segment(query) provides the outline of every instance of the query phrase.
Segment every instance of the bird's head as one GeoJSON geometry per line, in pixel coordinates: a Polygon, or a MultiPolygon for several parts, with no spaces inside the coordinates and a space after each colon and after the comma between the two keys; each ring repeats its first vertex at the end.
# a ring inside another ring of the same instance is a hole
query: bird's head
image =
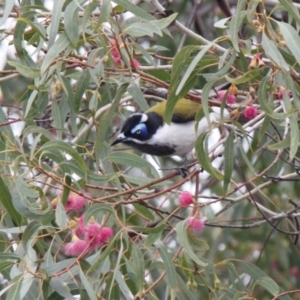
{"type": "Polygon", "coordinates": [[[163,123],[163,119],[158,114],[151,112],[147,113],[135,113],[130,116],[125,122],[122,128],[121,132],[111,145],[112,146],[121,143],[127,144],[131,146],[146,144],[152,137],[155,133],[159,127],[161,127],[163,123]]]}

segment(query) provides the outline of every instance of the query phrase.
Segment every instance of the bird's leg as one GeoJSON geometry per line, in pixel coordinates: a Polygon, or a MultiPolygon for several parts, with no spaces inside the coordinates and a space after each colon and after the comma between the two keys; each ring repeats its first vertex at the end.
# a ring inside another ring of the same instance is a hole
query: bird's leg
{"type": "Polygon", "coordinates": [[[185,156],[183,161],[182,166],[179,167],[178,170],[179,175],[185,178],[189,175],[189,173],[188,169],[193,165],[196,160],[197,162],[197,160],[193,152],[190,152],[185,156]]]}
{"type": "Polygon", "coordinates": [[[179,175],[183,178],[186,178],[189,174],[189,173],[188,169],[180,167],[178,169],[177,167],[178,175],[179,175]]]}

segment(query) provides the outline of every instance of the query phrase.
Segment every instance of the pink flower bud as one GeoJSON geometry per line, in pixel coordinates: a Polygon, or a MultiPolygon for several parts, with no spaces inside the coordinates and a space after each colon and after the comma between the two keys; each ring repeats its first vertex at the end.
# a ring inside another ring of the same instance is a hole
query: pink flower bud
{"type": "Polygon", "coordinates": [[[246,108],[244,112],[244,117],[250,120],[255,118],[258,114],[258,110],[253,106],[250,106],[246,107],[246,108]]]}
{"type": "Polygon", "coordinates": [[[181,206],[185,207],[188,206],[193,203],[193,199],[191,194],[189,192],[185,191],[180,193],[179,201],[180,205],[181,206]]]}
{"type": "Polygon", "coordinates": [[[96,238],[96,244],[97,246],[101,246],[110,239],[113,235],[113,231],[112,229],[108,227],[104,227],[100,232],[96,238]]]}
{"type": "Polygon", "coordinates": [[[205,225],[204,222],[199,219],[198,219],[194,217],[190,217],[187,222],[187,223],[188,228],[192,229],[195,232],[200,232],[204,229],[205,225]]]}
{"type": "MultiPolygon", "coordinates": [[[[227,94],[226,103],[228,104],[232,104],[236,103],[236,96],[232,94],[227,93],[229,94],[227,94]]],[[[220,101],[224,101],[223,100],[227,92],[226,90],[220,90],[218,93],[217,99],[220,101]]]]}
{"type": "Polygon", "coordinates": [[[68,197],[67,201],[65,205],[65,208],[66,212],[74,211],[76,212],[80,212],[85,206],[85,201],[84,197],[77,194],[71,191],[68,197]]]}

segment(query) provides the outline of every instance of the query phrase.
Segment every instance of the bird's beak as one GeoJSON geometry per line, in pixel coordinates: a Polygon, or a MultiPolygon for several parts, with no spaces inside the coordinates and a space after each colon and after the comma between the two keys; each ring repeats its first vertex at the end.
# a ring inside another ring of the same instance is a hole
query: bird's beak
{"type": "Polygon", "coordinates": [[[125,133],[120,133],[122,134],[119,134],[117,138],[111,143],[111,146],[113,146],[122,142],[126,140],[126,138],[124,134],[125,133]]]}

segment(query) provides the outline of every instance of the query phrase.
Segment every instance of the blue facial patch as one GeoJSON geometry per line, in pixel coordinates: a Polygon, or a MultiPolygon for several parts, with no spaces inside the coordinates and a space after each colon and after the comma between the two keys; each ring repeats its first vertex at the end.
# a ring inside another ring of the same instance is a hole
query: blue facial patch
{"type": "Polygon", "coordinates": [[[147,127],[145,123],[141,123],[137,124],[131,131],[131,134],[133,134],[141,136],[146,136],[148,132],[147,127]]]}

